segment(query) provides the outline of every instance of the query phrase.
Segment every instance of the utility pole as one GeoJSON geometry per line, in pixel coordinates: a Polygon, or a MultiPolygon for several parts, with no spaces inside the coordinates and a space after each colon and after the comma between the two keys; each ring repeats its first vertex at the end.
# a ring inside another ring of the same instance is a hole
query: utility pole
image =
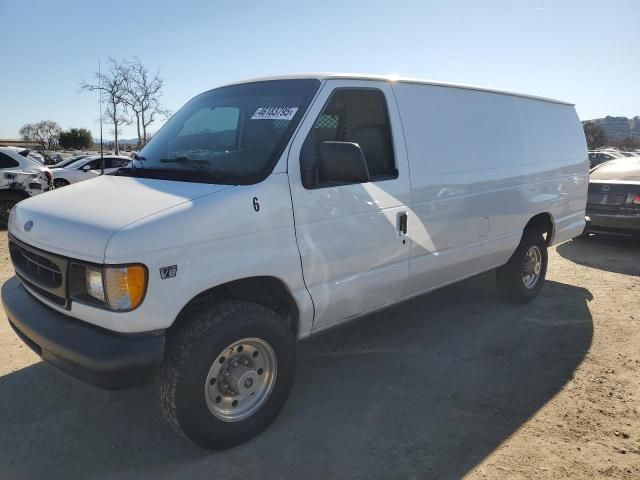
{"type": "MultiPolygon", "coordinates": [[[[102,87],[99,90],[99,96],[100,128],[100,144],[101,166],[101,175],[104,175],[104,165],[103,142],[103,127],[102,104],[102,87]]],[[[102,83],[101,70],[101,62],[99,58],[99,82],[102,83]]]]}

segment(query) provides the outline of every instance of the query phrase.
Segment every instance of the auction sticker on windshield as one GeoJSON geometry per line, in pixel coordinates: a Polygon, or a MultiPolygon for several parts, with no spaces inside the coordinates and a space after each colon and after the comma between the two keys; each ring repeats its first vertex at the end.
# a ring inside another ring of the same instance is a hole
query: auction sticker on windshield
{"type": "Polygon", "coordinates": [[[276,120],[291,120],[294,116],[298,109],[298,107],[284,107],[271,106],[267,107],[262,107],[258,108],[251,118],[253,120],[257,119],[276,120]]]}

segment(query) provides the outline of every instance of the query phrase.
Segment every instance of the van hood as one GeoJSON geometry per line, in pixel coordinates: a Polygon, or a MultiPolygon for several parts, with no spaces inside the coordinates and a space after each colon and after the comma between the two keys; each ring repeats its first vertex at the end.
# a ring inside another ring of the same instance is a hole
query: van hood
{"type": "Polygon", "coordinates": [[[105,257],[105,248],[110,238],[118,231],[128,225],[156,213],[199,198],[229,189],[234,186],[112,176],[108,175],[68,186],[22,201],[16,207],[9,221],[9,233],[25,243],[44,250],[73,258],[102,263],[105,257]]]}

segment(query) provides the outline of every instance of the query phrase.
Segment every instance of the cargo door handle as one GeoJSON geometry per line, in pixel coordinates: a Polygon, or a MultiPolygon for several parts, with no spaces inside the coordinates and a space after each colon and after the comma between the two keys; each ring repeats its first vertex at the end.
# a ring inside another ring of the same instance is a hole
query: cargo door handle
{"type": "Polygon", "coordinates": [[[400,234],[405,235],[407,234],[407,227],[408,217],[406,212],[403,212],[398,215],[398,230],[400,234]]]}

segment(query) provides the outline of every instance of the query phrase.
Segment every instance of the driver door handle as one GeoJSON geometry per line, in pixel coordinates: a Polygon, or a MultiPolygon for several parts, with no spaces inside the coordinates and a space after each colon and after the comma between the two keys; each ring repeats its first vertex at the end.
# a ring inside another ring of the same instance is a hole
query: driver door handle
{"type": "Polygon", "coordinates": [[[398,230],[401,235],[406,235],[407,233],[407,229],[408,217],[406,212],[400,212],[398,216],[398,230]]]}

